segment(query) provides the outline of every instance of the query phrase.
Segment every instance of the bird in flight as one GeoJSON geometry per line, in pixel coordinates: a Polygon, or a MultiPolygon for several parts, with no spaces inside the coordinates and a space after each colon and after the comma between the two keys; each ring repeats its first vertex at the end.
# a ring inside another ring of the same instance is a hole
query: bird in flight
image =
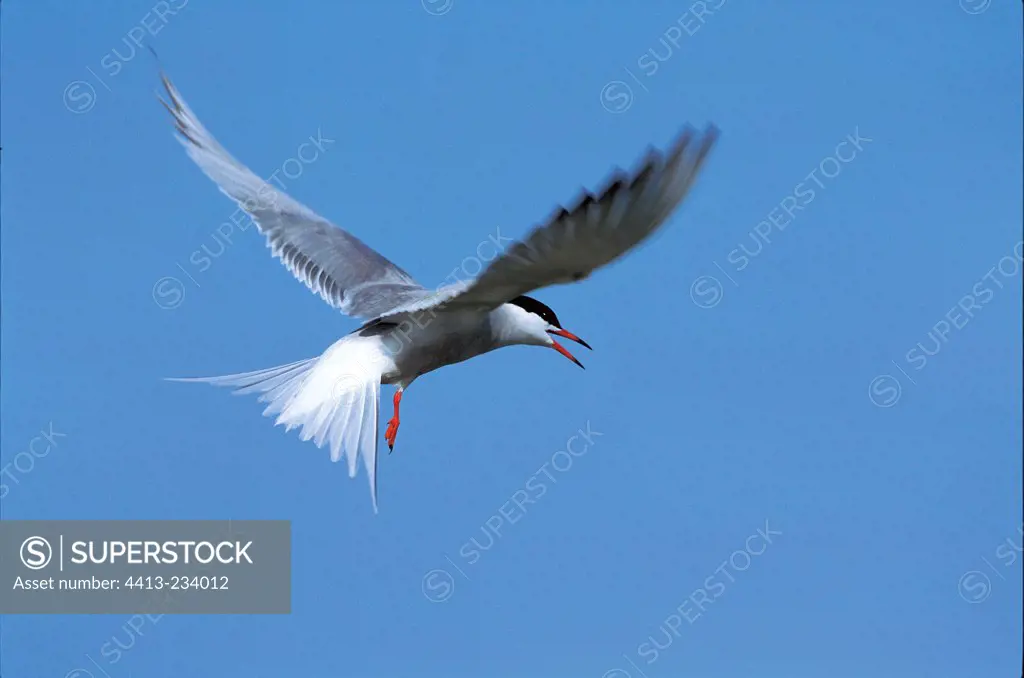
{"type": "Polygon", "coordinates": [[[666,152],[650,148],[632,173],[617,168],[599,191],[583,191],[569,208],[562,207],[524,238],[503,251],[473,280],[461,281],[432,290],[419,285],[408,273],[350,234],[264,181],[230,155],[201,123],[170,80],[160,72],[168,100],[160,99],[173,117],[179,140],[198,167],[249,215],[265,237],[271,252],[301,281],[338,311],[366,323],[337,341],[320,356],[263,370],[215,377],[175,379],[235,388],[238,394],[258,394],[267,405],[263,416],[278,415],[275,424],[299,429],[302,441],[311,440],[319,447],[329,444],[332,462],[347,457],[349,476],[354,477],[360,456],[368,476],[373,508],[377,513],[376,476],[379,404],[382,385],[394,385],[393,412],[383,436],[392,451],[400,424],[399,411],[404,392],[421,375],[505,346],[526,345],[549,348],[584,367],[555,337],[591,347],[564,327],[552,309],[526,294],[541,288],[584,280],[593,270],[611,263],[654,233],[684,200],[719,134],[712,124],[701,133],[686,125],[666,152]]]}

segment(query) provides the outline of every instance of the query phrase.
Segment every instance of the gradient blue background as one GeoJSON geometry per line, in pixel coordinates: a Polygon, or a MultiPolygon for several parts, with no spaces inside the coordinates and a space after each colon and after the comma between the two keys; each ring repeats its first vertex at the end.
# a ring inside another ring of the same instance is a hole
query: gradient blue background
{"type": "Polygon", "coordinates": [[[165,616],[133,639],[125,615],[3,618],[1,671],[4,678],[62,677],[77,668],[114,678],[201,676],[603,676],[735,676],[1018,676],[1021,647],[1021,563],[998,560],[1000,544],[1021,544],[1021,278],[1019,272],[915,374],[904,357],[1021,240],[1021,4],[1003,0],[971,15],[956,2],[726,3],[647,77],[637,63],[687,10],[687,2],[462,2],[434,16],[416,0],[386,3],[191,2],[145,43],[153,45],[192,107],[226,147],[261,176],[273,172],[317,128],[337,142],[288,187],[290,194],[379,249],[429,286],[441,281],[491,233],[518,236],[616,165],[631,165],[648,143],[666,144],[684,121],[718,123],[724,134],[691,198],[657,241],[583,284],[538,292],[593,347],[584,373],[548,350],[507,349],[425,377],[407,392],[396,452],[379,460],[381,514],[373,516],[365,480],[260,416],[262,404],[209,387],[169,384],[162,377],[242,372],[314,356],[354,327],[290,277],[250,229],[198,276],[189,260],[234,209],[174,142],[166,113],[155,103],[156,67],[148,52],[136,53],[113,78],[100,64],[153,7],[149,0],[104,3],[6,2],[3,6],[3,464],[8,464],[48,422],[67,436],[3,498],[4,518],[276,518],[293,523],[293,612],[287,616],[165,616]],[[784,197],[855,128],[871,142],[730,284],[717,268],[784,197]],[[472,566],[458,553],[491,516],[587,422],[603,436],[472,566]],[[648,666],[637,651],[674,610],[765,522],[784,533],[648,666]],[[452,571],[455,593],[442,604],[424,598],[423,576],[436,567],[452,571]],[[184,280],[184,303],[169,311],[154,304],[153,285],[165,275],[184,280]],[[881,373],[900,380],[902,396],[891,408],[873,406],[867,387],[881,373]],[[972,569],[986,573],[992,587],[983,603],[965,603],[957,582],[972,569]],[[618,79],[633,88],[629,110],[613,114],[602,107],[601,88],[618,79]],[[701,309],[688,292],[701,274],[721,279],[721,304],[701,309]],[[78,79],[96,89],[92,109],[72,113],[61,96],[78,79]],[[133,646],[114,664],[100,650],[115,639],[133,646]]]}

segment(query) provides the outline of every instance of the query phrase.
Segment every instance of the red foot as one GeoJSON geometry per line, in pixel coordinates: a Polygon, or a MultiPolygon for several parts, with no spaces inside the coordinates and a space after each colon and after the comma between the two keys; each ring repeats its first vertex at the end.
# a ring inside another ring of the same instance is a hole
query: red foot
{"type": "Polygon", "coordinates": [[[385,434],[385,438],[389,447],[389,451],[392,451],[394,446],[397,435],[398,428],[400,423],[397,417],[393,417],[389,422],[385,434]]]}
{"type": "Polygon", "coordinates": [[[402,395],[402,390],[396,390],[393,401],[395,412],[393,416],[388,423],[385,434],[385,438],[389,447],[389,452],[393,450],[394,445],[400,423],[399,412],[399,408],[402,395]]]}

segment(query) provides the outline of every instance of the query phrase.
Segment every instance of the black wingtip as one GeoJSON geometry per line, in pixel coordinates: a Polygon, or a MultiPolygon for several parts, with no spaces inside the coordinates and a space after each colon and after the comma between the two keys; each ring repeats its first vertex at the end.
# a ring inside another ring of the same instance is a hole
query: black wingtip
{"type": "Polygon", "coordinates": [[[164,69],[160,58],[155,49],[151,45],[147,45],[148,50],[151,54],[156,64],[159,73],[162,79],[164,77],[164,69]]]}
{"type": "Polygon", "coordinates": [[[719,127],[713,123],[709,122],[704,131],[703,137],[705,146],[709,146],[718,140],[721,135],[721,131],[719,127]]]}

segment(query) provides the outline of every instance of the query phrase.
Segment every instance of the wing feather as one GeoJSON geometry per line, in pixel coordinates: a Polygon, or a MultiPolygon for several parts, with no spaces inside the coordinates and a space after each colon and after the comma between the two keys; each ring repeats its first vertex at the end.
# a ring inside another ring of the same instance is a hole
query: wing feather
{"type": "Polygon", "coordinates": [[[160,73],[169,101],[160,100],[173,117],[179,137],[189,156],[221,190],[251,216],[261,233],[265,235],[273,256],[278,257],[292,274],[333,307],[348,315],[359,318],[374,318],[394,308],[430,296],[430,292],[415,282],[410,275],[348,232],[334,225],[305,206],[260,178],[229,154],[205,128],[167,77],[160,73]]]}
{"type": "Polygon", "coordinates": [[[560,208],[544,223],[493,261],[477,279],[457,290],[453,289],[438,295],[439,301],[449,307],[494,308],[516,297],[546,286],[575,282],[586,278],[595,270],[614,261],[652,235],[668,218],[686,197],[718,136],[717,127],[710,126],[699,136],[692,127],[685,127],[667,154],[650,148],[631,178],[618,168],[599,191],[592,193],[584,190],[569,208],[560,208]]]}

